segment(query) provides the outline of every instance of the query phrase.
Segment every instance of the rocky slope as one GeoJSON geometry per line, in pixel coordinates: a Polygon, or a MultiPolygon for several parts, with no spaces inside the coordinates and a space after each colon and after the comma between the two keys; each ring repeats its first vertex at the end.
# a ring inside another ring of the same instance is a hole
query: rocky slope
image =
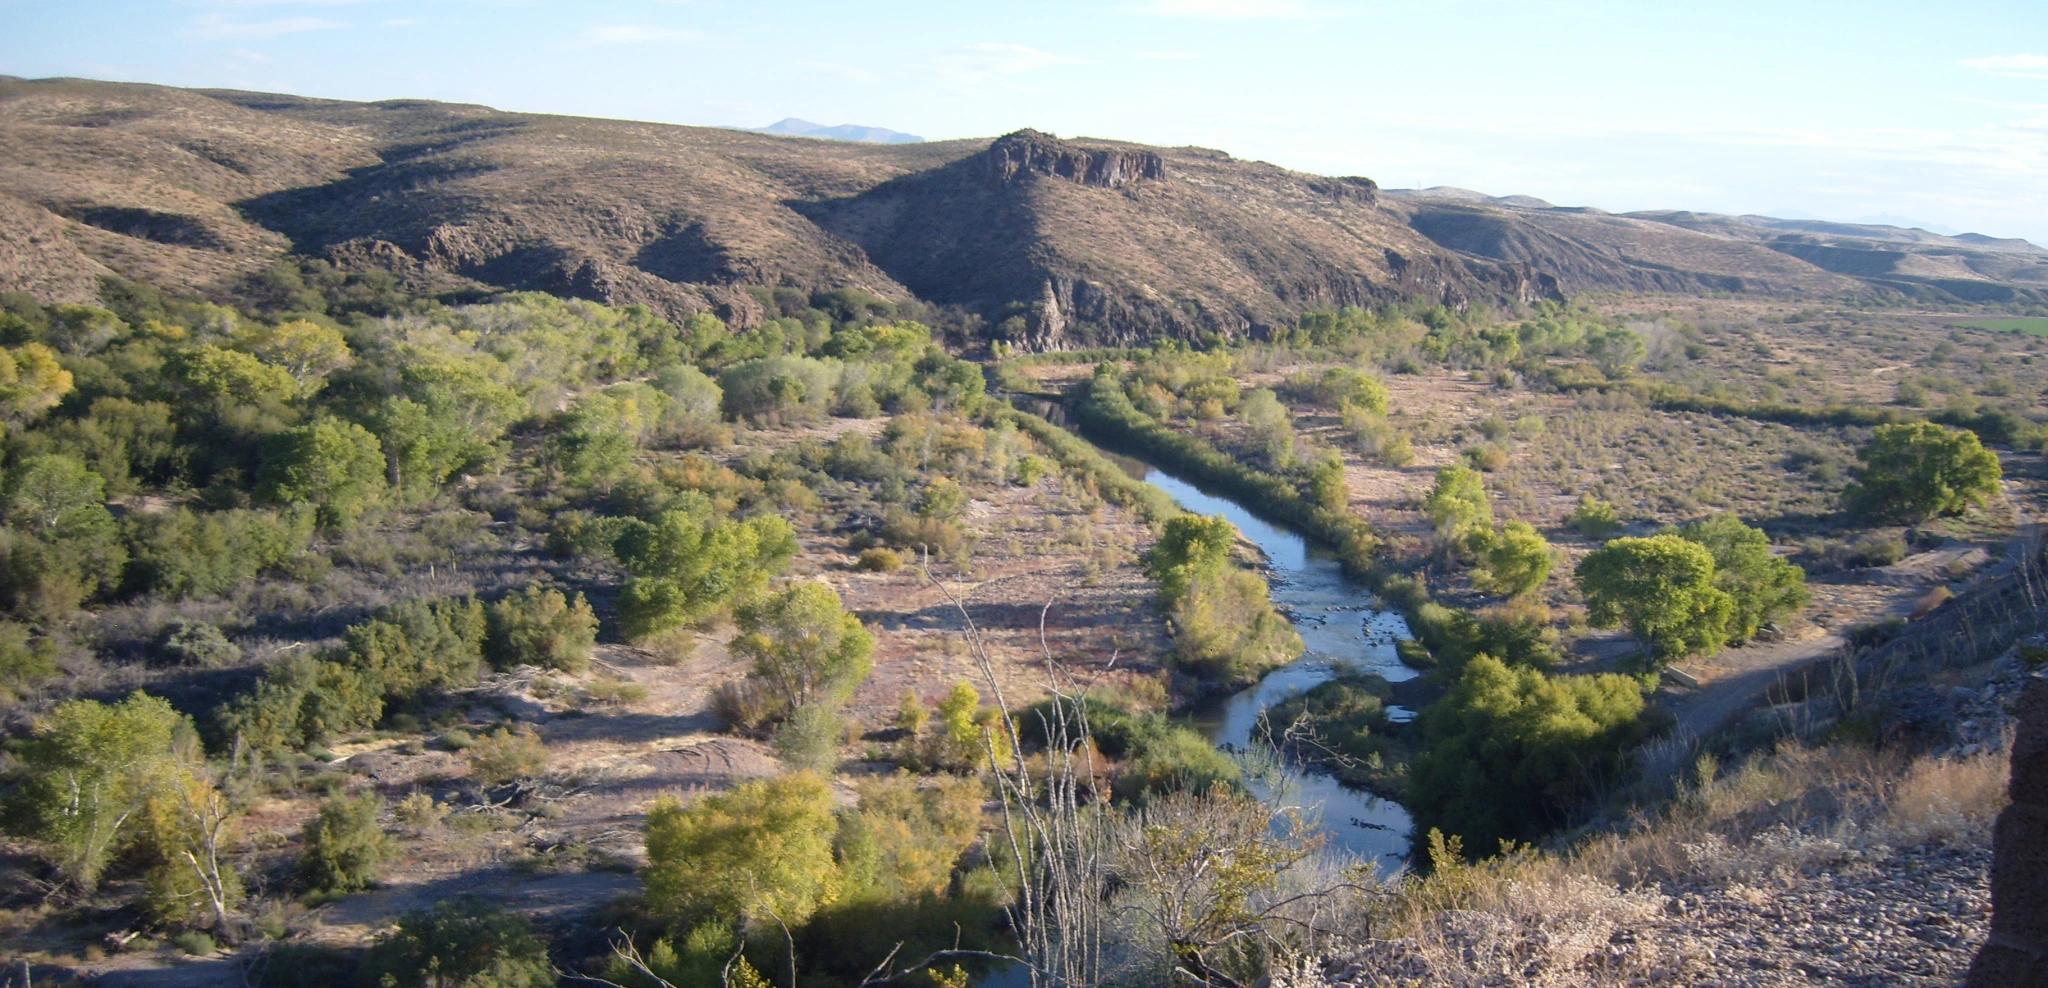
{"type": "Polygon", "coordinates": [[[1259,333],[1312,308],[1418,298],[1455,305],[1590,291],[1736,291],[1792,297],[1918,296],[1932,300],[2048,298],[2048,253],[1986,238],[1882,239],[1866,229],[1778,229],[1742,218],[1673,214],[1622,216],[1439,190],[1384,196],[1369,179],[1316,177],[1199,148],[1159,148],[1022,131],[999,139],[887,144],[817,141],[730,130],[501,112],[486,107],[406,100],[367,104],[252,93],[0,76],[0,288],[51,300],[88,301],[109,274],[215,295],[290,253],[323,257],[348,268],[388,270],[424,291],[536,289],[683,314],[712,309],[744,325],[763,315],[748,287],[849,288],[960,306],[1026,347],[1068,347],[1170,336],[1259,333]]]}

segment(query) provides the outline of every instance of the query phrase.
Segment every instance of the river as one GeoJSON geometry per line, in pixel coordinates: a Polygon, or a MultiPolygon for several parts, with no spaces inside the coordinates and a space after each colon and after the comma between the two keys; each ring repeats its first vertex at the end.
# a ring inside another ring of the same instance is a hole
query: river
{"type": "MultiPolygon", "coordinates": [[[[1219,746],[1237,750],[1247,746],[1263,711],[1348,670],[1372,673],[1396,682],[1419,675],[1399,660],[1395,643],[1412,636],[1401,614],[1381,609],[1371,592],[1346,577],[1334,555],[1311,546],[1303,537],[1259,518],[1240,505],[1152,467],[1144,476],[1145,482],[1167,493],[1188,511],[1226,517],[1268,557],[1272,601],[1298,630],[1307,648],[1301,657],[1196,717],[1197,726],[1219,746]]],[[[1281,800],[1319,817],[1333,847],[1390,868],[1407,857],[1410,817],[1400,804],[1345,785],[1327,774],[1311,768],[1293,778],[1281,800]]],[[[1393,706],[1389,712],[1397,721],[1413,714],[1393,706]]]]}

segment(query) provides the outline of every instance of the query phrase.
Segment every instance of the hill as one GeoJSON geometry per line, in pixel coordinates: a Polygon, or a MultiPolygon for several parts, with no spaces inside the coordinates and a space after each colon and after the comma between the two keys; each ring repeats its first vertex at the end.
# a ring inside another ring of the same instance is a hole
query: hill
{"type": "Polygon", "coordinates": [[[827,126],[791,117],[762,128],[752,128],[753,132],[856,142],[893,144],[923,142],[923,137],[882,128],[857,125],[845,125],[827,126]]]}
{"type": "Polygon", "coordinates": [[[1064,347],[1172,336],[1255,334],[1312,308],[1418,298],[1456,305],[1597,291],[1732,291],[1788,297],[2038,302],[2048,298],[2048,256],[2030,245],[1873,228],[1683,213],[1616,215],[1442,188],[1385,196],[1370,179],[1313,176],[1200,148],[1160,148],[1023,131],[999,139],[890,144],[800,139],[743,131],[504,112],[480,106],[407,100],[367,103],[87,81],[0,79],[0,287],[50,300],[90,300],[107,274],[215,296],[290,254],[324,258],[347,269],[391,271],[409,290],[441,293],[533,289],[615,303],[645,303],[672,317],[713,309],[744,327],[764,315],[755,288],[850,289],[957,306],[1025,347],[1064,347]]]}

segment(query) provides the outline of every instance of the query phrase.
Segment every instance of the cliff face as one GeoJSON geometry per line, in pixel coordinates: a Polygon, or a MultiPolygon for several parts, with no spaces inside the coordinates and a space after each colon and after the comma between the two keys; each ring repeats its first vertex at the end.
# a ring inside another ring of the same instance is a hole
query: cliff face
{"type": "Polygon", "coordinates": [[[1126,150],[1110,148],[1086,149],[1027,128],[999,139],[977,158],[990,185],[998,186],[1018,180],[1021,176],[1034,175],[1065,179],[1080,185],[1114,189],[1142,180],[1159,180],[1167,177],[1164,162],[1158,153],[1147,150],[1126,150]]]}

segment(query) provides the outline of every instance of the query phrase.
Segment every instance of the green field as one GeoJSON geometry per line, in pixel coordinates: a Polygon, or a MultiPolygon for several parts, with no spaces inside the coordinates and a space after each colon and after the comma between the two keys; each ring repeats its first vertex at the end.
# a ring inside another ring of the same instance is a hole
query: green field
{"type": "Polygon", "coordinates": [[[2048,336],[2048,317],[2029,316],[2025,317],[1984,318],[1953,320],[1952,325],[1964,326],[1994,330],[2020,332],[2040,336],[2048,336]]]}

